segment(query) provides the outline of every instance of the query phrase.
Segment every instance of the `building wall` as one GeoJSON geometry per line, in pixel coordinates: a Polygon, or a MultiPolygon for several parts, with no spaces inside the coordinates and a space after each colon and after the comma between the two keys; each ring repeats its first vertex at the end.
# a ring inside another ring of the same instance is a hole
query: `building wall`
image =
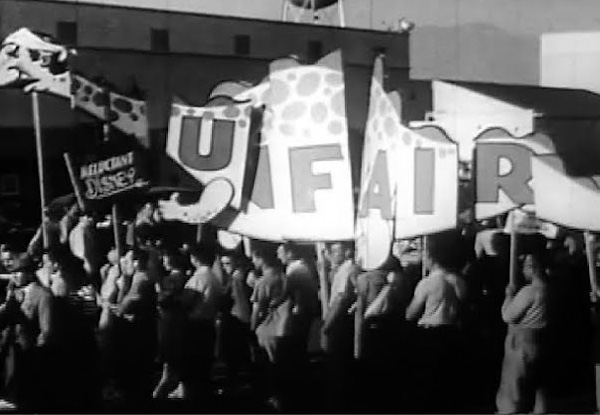
{"type": "MultiPolygon", "coordinates": [[[[416,24],[415,30],[411,33],[411,76],[416,79],[443,79],[537,85],[539,81],[539,36],[546,32],[583,31],[597,31],[600,12],[600,3],[596,0],[361,0],[344,0],[346,23],[349,27],[362,28],[385,31],[394,27],[399,18],[404,17],[416,24]]],[[[83,2],[183,10],[225,15],[277,20],[281,18],[282,0],[119,0],[60,0],[68,3],[83,2]]],[[[328,19],[321,19],[321,23],[328,23],[328,19]]]]}
{"type": "MultiPolygon", "coordinates": [[[[352,157],[354,163],[359,163],[368,103],[368,95],[373,59],[378,53],[385,52],[388,88],[399,89],[405,98],[418,105],[404,106],[405,118],[420,119],[429,107],[427,100],[409,83],[408,36],[395,33],[320,27],[315,26],[138,9],[35,0],[2,0],[0,4],[0,36],[4,36],[23,26],[60,37],[59,25],[63,22],[76,24],[76,39],[71,39],[79,54],[72,61],[73,69],[91,79],[104,77],[120,92],[127,94],[136,89],[143,93],[147,101],[153,162],[160,166],[155,177],[161,182],[180,183],[186,178],[163,156],[171,101],[174,96],[192,105],[204,105],[211,89],[221,81],[241,80],[256,84],[268,75],[269,62],[277,58],[294,55],[305,61],[315,60],[316,56],[311,56],[310,42],[320,42],[322,55],[338,49],[342,50],[346,84],[346,94],[352,157]],[[168,31],[167,49],[152,44],[152,29],[159,29],[168,31]],[[250,43],[249,54],[236,54],[235,40],[238,35],[248,36],[250,43]]],[[[41,116],[46,146],[46,156],[51,164],[61,171],[62,153],[76,147],[82,150],[98,141],[100,136],[97,122],[82,114],[71,111],[68,101],[44,96],[41,102],[41,116]]],[[[0,90],[0,132],[6,136],[32,137],[27,150],[10,139],[0,157],[32,156],[33,140],[31,102],[29,97],[16,90],[0,90]]],[[[55,180],[68,183],[65,167],[55,180]]]]}
{"type": "Polygon", "coordinates": [[[540,85],[551,87],[579,88],[589,90],[600,94],[600,32],[583,32],[551,33],[541,36],[540,59],[540,85]]]}

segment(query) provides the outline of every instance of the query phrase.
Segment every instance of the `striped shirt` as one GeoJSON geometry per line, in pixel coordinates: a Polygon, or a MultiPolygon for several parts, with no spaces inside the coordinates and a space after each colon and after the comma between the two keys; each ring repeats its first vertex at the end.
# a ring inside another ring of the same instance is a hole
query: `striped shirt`
{"type": "Polygon", "coordinates": [[[533,283],[523,287],[514,297],[507,296],[502,306],[502,317],[505,322],[519,328],[534,329],[538,329],[546,327],[548,320],[548,295],[546,285],[542,283],[533,283]]]}

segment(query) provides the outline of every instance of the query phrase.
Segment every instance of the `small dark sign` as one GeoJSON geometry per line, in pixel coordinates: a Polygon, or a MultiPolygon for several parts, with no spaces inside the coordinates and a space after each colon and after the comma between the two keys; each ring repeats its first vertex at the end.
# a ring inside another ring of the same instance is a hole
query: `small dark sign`
{"type": "Polygon", "coordinates": [[[113,202],[117,199],[148,186],[149,182],[145,176],[140,153],[132,149],[126,149],[109,148],[101,148],[94,154],[75,161],[72,173],[78,186],[79,193],[86,203],[95,204],[102,202],[113,202]]]}

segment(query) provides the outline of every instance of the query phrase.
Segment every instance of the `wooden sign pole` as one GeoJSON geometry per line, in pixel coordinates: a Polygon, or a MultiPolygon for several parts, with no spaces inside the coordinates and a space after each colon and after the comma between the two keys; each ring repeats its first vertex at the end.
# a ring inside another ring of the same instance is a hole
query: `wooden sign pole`
{"type": "Polygon", "coordinates": [[[45,197],[45,182],[44,177],[43,154],[42,136],[41,129],[38,92],[34,91],[31,94],[32,101],[33,117],[36,145],[37,163],[40,198],[41,218],[41,225],[44,249],[47,249],[49,244],[48,237],[48,232],[46,224],[45,215],[46,200],[45,197]]]}

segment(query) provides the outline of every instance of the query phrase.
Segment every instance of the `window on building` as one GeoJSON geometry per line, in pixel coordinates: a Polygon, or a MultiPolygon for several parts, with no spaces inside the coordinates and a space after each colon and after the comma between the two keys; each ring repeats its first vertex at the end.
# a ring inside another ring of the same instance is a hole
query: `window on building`
{"type": "Polygon", "coordinates": [[[249,55],[250,53],[250,36],[246,35],[237,35],[235,36],[234,53],[237,55],[249,55]]]}
{"type": "Polygon", "coordinates": [[[317,60],[322,57],[323,51],[323,46],[321,41],[309,41],[308,44],[308,48],[307,53],[309,61],[313,61],[317,60]]]}
{"type": "Polygon", "coordinates": [[[77,23],[69,21],[58,21],[56,27],[56,34],[59,42],[68,45],[77,45],[77,23]]]}
{"type": "Polygon", "coordinates": [[[18,175],[14,174],[4,174],[0,176],[0,195],[5,196],[14,196],[20,194],[20,186],[19,179],[18,175]]]}
{"type": "Polygon", "coordinates": [[[156,29],[152,28],[151,31],[151,50],[155,52],[159,52],[163,53],[165,52],[169,52],[170,48],[170,40],[169,31],[165,29],[156,29]]]}

